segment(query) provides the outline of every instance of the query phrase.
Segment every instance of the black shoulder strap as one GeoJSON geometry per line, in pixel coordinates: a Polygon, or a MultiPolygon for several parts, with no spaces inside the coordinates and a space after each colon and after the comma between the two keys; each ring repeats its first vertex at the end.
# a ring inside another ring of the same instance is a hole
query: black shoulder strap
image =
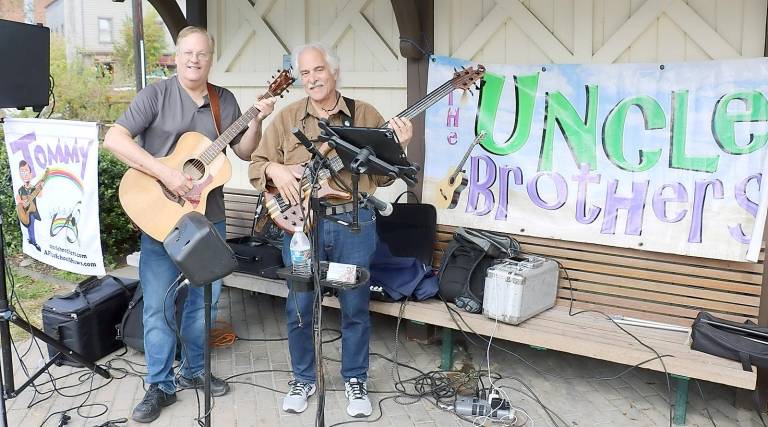
{"type": "Polygon", "coordinates": [[[345,126],[354,126],[355,118],[355,100],[351,98],[344,96],[343,98],[350,112],[349,123],[350,124],[345,124],[345,126]]]}

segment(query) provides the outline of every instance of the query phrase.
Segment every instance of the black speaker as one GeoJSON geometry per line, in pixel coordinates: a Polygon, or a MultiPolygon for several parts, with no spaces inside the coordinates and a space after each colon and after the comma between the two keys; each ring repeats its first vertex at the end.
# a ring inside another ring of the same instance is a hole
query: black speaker
{"type": "Polygon", "coordinates": [[[196,212],[190,212],[181,218],[163,242],[165,248],[171,259],[190,283],[195,286],[202,286],[224,277],[233,272],[237,264],[233,250],[216,231],[212,223],[206,219],[204,215],[196,212]]]}
{"type": "Polygon", "coordinates": [[[33,25],[0,19],[0,56],[3,60],[0,69],[0,108],[6,107],[17,108],[32,107],[37,111],[41,111],[44,106],[48,105],[50,85],[49,77],[50,59],[50,29],[41,25],[33,25]]]}

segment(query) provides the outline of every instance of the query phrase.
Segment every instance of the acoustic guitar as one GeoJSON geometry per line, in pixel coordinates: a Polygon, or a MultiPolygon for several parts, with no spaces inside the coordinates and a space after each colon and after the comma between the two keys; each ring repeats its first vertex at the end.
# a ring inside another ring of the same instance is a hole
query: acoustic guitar
{"type": "Polygon", "coordinates": [[[29,194],[25,196],[20,196],[21,202],[17,204],[17,214],[20,221],[24,226],[29,226],[30,222],[30,216],[36,212],[37,213],[36,198],[42,190],[49,171],[47,168],[44,173],[39,180],[38,180],[34,190],[29,194]]]}
{"type": "MultiPolygon", "coordinates": [[[[265,206],[270,216],[277,226],[284,230],[292,233],[296,227],[301,226],[306,230],[304,214],[308,211],[306,207],[309,194],[311,190],[307,177],[302,177],[300,186],[305,207],[293,206],[273,187],[268,187],[264,193],[265,206]]],[[[477,69],[470,67],[457,70],[452,78],[400,113],[396,117],[412,119],[444,97],[455,90],[461,90],[466,91],[472,88],[484,75],[486,68],[478,63],[477,69]]],[[[332,189],[326,181],[331,172],[326,171],[327,175],[319,177],[320,186],[318,196],[327,199],[335,199],[340,202],[351,200],[352,196],[345,192],[332,189]]],[[[331,150],[326,155],[337,173],[344,167],[336,152],[331,150]]],[[[292,168],[296,168],[300,171],[304,169],[304,165],[291,165],[292,168]]]]}
{"type": "Polygon", "coordinates": [[[469,146],[462,159],[453,173],[440,182],[438,186],[438,195],[437,202],[433,203],[437,209],[452,209],[457,206],[461,192],[465,189],[468,184],[468,180],[463,169],[464,165],[467,160],[472,149],[485,138],[486,132],[482,131],[469,146]]]}
{"type": "MultiPolygon", "coordinates": [[[[189,212],[196,211],[204,215],[206,208],[207,197],[211,190],[221,186],[231,178],[231,164],[223,151],[236,136],[240,134],[259,113],[259,109],[253,106],[234,122],[213,142],[205,136],[197,132],[187,132],[180,137],[173,151],[169,156],[157,159],[165,164],[192,178],[193,188],[182,197],[166,187],[160,180],[131,167],[122,178],[119,188],[119,198],[124,211],[141,230],[156,240],[163,241],[181,217],[189,212]]],[[[268,91],[258,98],[263,99],[281,95],[295,80],[289,71],[283,69],[269,86],[268,91]]]]}

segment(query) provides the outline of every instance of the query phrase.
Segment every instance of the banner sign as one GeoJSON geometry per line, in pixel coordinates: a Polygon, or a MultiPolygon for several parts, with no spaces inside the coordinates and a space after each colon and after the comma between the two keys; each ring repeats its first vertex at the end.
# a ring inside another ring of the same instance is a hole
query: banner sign
{"type": "Polygon", "coordinates": [[[6,214],[9,220],[17,217],[22,230],[23,252],[35,259],[60,269],[86,275],[105,275],[101,248],[98,197],[98,129],[96,123],[56,120],[28,119],[6,119],[4,127],[6,145],[17,206],[15,215],[6,214]]]}
{"type": "MultiPolygon", "coordinates": [[[[550,238],[736,261],[756,261],[762,240],[766,203],[761,203],[761,182],[768,139],[768,60],[756,59],[660,64],[563,65],[487,65],[482,90],[474,94],[455,92],[428,109],[426,120],[426,158],[424,168],[424,201],[438,206],[438,223],[550,238]]],[[[453,58],[431,57],[428,87],[430,91],[451,79],[456,68],[475,64],[453,58]]]]}

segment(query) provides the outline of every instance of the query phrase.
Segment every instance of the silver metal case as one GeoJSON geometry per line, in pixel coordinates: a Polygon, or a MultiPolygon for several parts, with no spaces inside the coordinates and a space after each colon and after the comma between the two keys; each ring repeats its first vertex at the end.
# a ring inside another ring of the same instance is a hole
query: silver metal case
{"type": "Polygon", "coordinates": [[[486,276],[483,305],[483,314],[488,317],[516,325],[554,306],[557,292],[559,272],[557,264],[554,260],[537,256],[526,255],[523,259],[517,260],[508,259],[499,264],[489,268],[486,276]]]}

